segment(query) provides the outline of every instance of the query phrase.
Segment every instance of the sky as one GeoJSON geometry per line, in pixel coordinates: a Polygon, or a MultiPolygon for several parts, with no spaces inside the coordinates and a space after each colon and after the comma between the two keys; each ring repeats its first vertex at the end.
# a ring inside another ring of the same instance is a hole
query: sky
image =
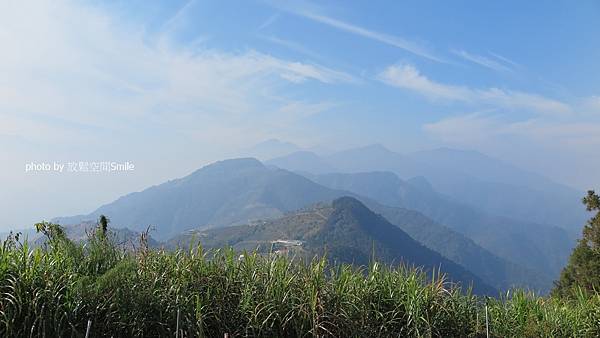
{"type": "Polygon", "coordinates": [[[600,185],[600,1],[321,1],[317,2],[253,0],[129,1],[3,0],[0,9],[0,229],[22,228],[42,219],[88,212],[124,194],[185,175],[205,164],[231,156],[255,143],[274,138],[311,148],[341,149],[378,142],[399,153],[444,147],[479,151],[582,190],[600,185]],[[29,164],[78,162],[133,162],[136,170],[112,172],[25,171],[29,164]]]}

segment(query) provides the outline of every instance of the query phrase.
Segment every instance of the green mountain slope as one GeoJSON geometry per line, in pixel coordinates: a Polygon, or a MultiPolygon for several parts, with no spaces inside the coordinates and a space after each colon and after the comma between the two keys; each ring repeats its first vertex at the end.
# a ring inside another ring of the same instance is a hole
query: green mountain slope
{"type": "Polygon", "coordinates": [[[470,271],[416,241],[399,228],[373,212],[356,199],[351,197],[342,197],[329,204],[322,204],[295,212],[278,219],[265,221],[257,224],[212,229],[180,235],[170,241],[168,245],[172,247],[189,245],[191,241],[197,241],[207,248],[218,248],[230,245],[237,250],[253,250],[257,248],[264,252],[272,251],[310,257],[324,254],[332,261],[366,266],[371,262],[373,257],[380,261],[390,264],[406,264],[421,267],[429,271],[440,268],[442,272],[447,273],[452,281],[459,282],[463,285],[473,285],[475,293],[496,294],[496,290],[470,271]]]}

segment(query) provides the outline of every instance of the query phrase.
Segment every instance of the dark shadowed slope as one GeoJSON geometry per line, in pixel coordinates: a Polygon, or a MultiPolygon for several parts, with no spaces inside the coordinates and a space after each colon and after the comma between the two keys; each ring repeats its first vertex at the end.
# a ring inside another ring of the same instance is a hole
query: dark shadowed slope
{"type": "Polygon", "coordinates": [[[476,293],[496,294],[496,290],[469,271],[416,241],[399,228],[373,212],[356,199],[349,197],[342,197],[329,204],[322,204],[295,212],[278,219],[266,221],[258,224],[212,229],[176,237],[170,243],[171,247],[179,245],[188,246],[192,237],[208,248],[217,248],[229,245],[239,250],[260,248],[264,251],[274,250],[281,253],[290,253],[306,257],[325,254],[333,261],[367,266],[372,260],[373,254],[378,261],[390,264],[406,264],[421,267],[429,271],[440,268],[442,272],[447,273],[451,280],[467,285],[472,285],[476,293]]]}
{"type": "Polygon", "coordinates": [[[515,287],[527,288],[542,293],[548,292],[553,284],[553,277],[548,273],[528,268],[500,257],[485,249],[467,237],[426,217],[419,212],[402,208],[385,206],[375,202],[364,203],[372,210],[380,214],[393,224],[398,226],[413,238],[423,244],[478,275],[487,283],[500,290],[505,290],[515,287]]]}
{"type": "MultiPolygon", "coordinates": [[[[468,206],[455,202],[431,189],[422,178],[405,182],[389,171],[351,174],[329,174],[309,177],[319,183],[333,189],[345,190],[374,200],[385,205],[401,207],[418,211],[439,223],[443,224],[473,240],[478,244],[498,256],[540,272],[545,276],[556,276],[566,261],[572,246],[572,241],[563,229],[515,220],[505,217],[491,215],[468,206]]],[[[430,233],[437,233],[432,229],[430,233]]]]}

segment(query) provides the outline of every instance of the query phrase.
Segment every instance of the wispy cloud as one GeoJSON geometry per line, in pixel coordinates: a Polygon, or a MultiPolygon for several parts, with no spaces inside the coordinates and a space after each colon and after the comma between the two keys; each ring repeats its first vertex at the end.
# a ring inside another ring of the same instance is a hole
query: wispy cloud
{"type": "Polygon", "coordinates": [[[288,49],[305,55],[310,57],[314,59],[322,59],[321,55],[301,44],[296,42],[285,39],[282,39],[274,36],[262,35],[258,35],[259,38],[272,43],[279,45],[288,49]]]}
{"type": "Polygon", "coordinates": [[[419,43],[406,38],[387,34],[368,29],[355,24],[325,15],[319,13],[314,10],[314,6],[287,6],[276,3],[272,4],[279,9],[334,28],[343,31],[388,45],[399,48],[421,57],[434,61],[442,63],[448,63],[443,58],[436,55],[426,47],[419,43]]]}
{"type": "Polygon", "coordinates": [[[397,87],[414,91],[430,98],[436,99],[459,100],[468,101],[472,100],[472,91],[466,87],[447,85],[432,81],[418,71],[414,66],[407,64],[397,65],[387,67],[383,72],[379,74],[379,79],[388,84],[397,87]]]}
{"type": "Polygon", "coordinates": [[[491,69],[495,71],[504,72],[511,72],[514,70],[509,67],[491,58],[485,56],[473,54],[467,52],[463,50],[452,50],[452,53],[461,57],[466,60],[487,68],[491,69]]]}
{"type": "Polygon", "coordinates": [[[432,99],[437,99],[464,102],[474,104],[483,104],[508,108],[514,108],[529,109],[541,114],[553,114],[563,115],[571,112],[571,107],[565,103],[539,95],[524,92],[494,88],[481,89],[464,86],[452,85],[445,84],[434,81],[421,74],[414,66],[407,64],[402,64],[387,67],[383,72],[379,74],[379,79],[388,84],[400,88],[410,90],[432,99]]]}
{"type": "Polygon", "coordinates": [[[162,29],[167,32],[173,30],[178,24],[178,23],[182,21],[187,14],[190,9],[196,4],[197,0],[189,0],[174,13],[176,14],[173,15],[164,22],[162,26],[162,29]]]}
{"type": "MultiPolygon", "coordinates": [[[[510,140],[523,147],[536,144],[550,149],[574,152],[578,150],[584,152],[595,149],[600,146],[600,123],[576,121],[562,121],[538,118],[522,120],[509,120],[499,114],[479,113],[472,113],[449,117],[427,124],[422,127],[426,132],[448,144],[463,146],[477,145],[486,147],[490,145],[511,147],[514,145],[503,142],[510,140]]],[[[557,154],[555,158],[561,158],[557,154]]]]}
{"type": "Polygon", "coordinates": [[[260,31],[268,27],[273,24],[273,23],[279,19],[280,15],[279,13],[275,13],[267,18],[262,24],[258,26],[257,31],[260,31]]]}
{"type": "Polygon", "coordinates": [[[492,52],[488,52],[489,54],[502,61],[513,66],[514,67],[520,67],[522,66],[518,63],[508,58],[497,53],[492,52]]]}
{"type": "Polygon", "coordinates": [[[331,69],[317,64],[313,64],[298,62],[283,61],[268,55],[256,54],[260,57],[256,60],[263,63],[256,64],[259,66],[264,66],[266,72],[275,71],[282,78],[295,83],[300,83],[309,80],[315,80],[320,82],[329,84],[338,83],[353,83],[357,82],[353,76],[344,72],[331,69]]]}
{"type": "MultiPolygon", "coordinates": [[[[189,23],[194,2],[189,2],[156,30],[145,30],[142,22],[130,21],[100,5],[67,0],[0,1],[0,142],[0,181],[4,190],[23,195],[0,194],[0,203],[10,210],[1,221],[18,223],[27,222],[64,213],[77,213],[115,198],[120,193],[137,190],[150,183],[181,175],[244,144],[261,140],[274,134],[302,128],[303,118],[328,110],[334,103],[316,96],[304,97],[295,94],[309,85],[317,88],[354,81],[352,75],[315,63],[301,62],[296,59],[278,57],[252,49],[229,51],[202,45],[179,44],[176,34],[180,27],[189,23]],[[27,161],[46,160],[120,160],[136,161],[136,171],[126,178],[53,176],[24,177],[22,165],[27,161]],[[78,192],[76,199],[53,199],[53,203],[45,203],[58,190],[78,192]],[[21,202],[31,192],[28,202],[42,206],[33,211],[21,202]],[[82,191],[95,191],[89,194],[82,198],[82,191]]],[[[311,138],[304,129],[297,137],[311,138]]]]}
{"type": "MultiPolygon", "coordinates": [[[[176,128],[192,125],[210,128],[208,124],[189,123],[195,118],[198,122],[212,121],[212,127],[233,125],[239,116],[251,115],[258,124],[265,110],[276,110],[297,100],[290,98],[289,102],[271,101],[272,95],[286,96],[279,92],[283,87],[312,81],[326,84],[353,82],[354,78],[349,74],[317,64],[279,58],[253,50],[233,53],[195,46],[193,51],[173,43],[161,43],[162,36],[148,37],[142,28],[124,24],[99,9],[59,0],[15,3],[0,6],[0,16],[5,34],[0,34],[0,45],[4,46],[0,58],[0,113],[20,113],[21,127],[12,125],[10,131],[19,131],[25,137],[44,137],[33,127],[44,123],[35,116],[53,117],[74,123],[118,129],[134,125],[123,122],[143,117],[150,123],[165,124],[176,128]],[[186,116],[186,123],[176,127],[177,115],[186,116]],[[36,119],[36,123],[25,123],[26,116],[36,119]],[[18,18],[28,16],[35,26],[18,18]],[[213,114],[219,118],[205,118],[213,114]]],[[[180,20],[194,3],[190,1],[168,21],[180,20]]]]}

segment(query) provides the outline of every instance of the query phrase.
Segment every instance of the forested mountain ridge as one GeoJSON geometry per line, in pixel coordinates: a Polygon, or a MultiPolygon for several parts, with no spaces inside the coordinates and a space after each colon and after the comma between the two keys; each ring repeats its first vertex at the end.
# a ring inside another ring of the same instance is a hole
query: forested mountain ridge
{"type": "Polygon", "coordinates": [[[283,217],[254,224],[228,227],[216,229],[209,229],[179,236],[169,241],[169,247],[173,248],[179,246],[188,247],[191,241],[197,241],[206,248],[218,248],[230,245],[238,251],[258,249],[263,252],[274,251],[309,258],[315,255],[325,255],[330,261],[338,263],[350,263],[361,266],[368,266],[374,259],[387,264],[404,264],[420,267],[430,272],[439,268],[443,272],[452,280],[466,286],[472,285],[476,293],[494,294],[498,291],[491,287],[480,278],[468,270],[416,241],[398,227],[390,223],[383,217],[373,212],[356,199],[351,197],[341,197],[330,203],[324,203],[287,214],[283,217]]]}

